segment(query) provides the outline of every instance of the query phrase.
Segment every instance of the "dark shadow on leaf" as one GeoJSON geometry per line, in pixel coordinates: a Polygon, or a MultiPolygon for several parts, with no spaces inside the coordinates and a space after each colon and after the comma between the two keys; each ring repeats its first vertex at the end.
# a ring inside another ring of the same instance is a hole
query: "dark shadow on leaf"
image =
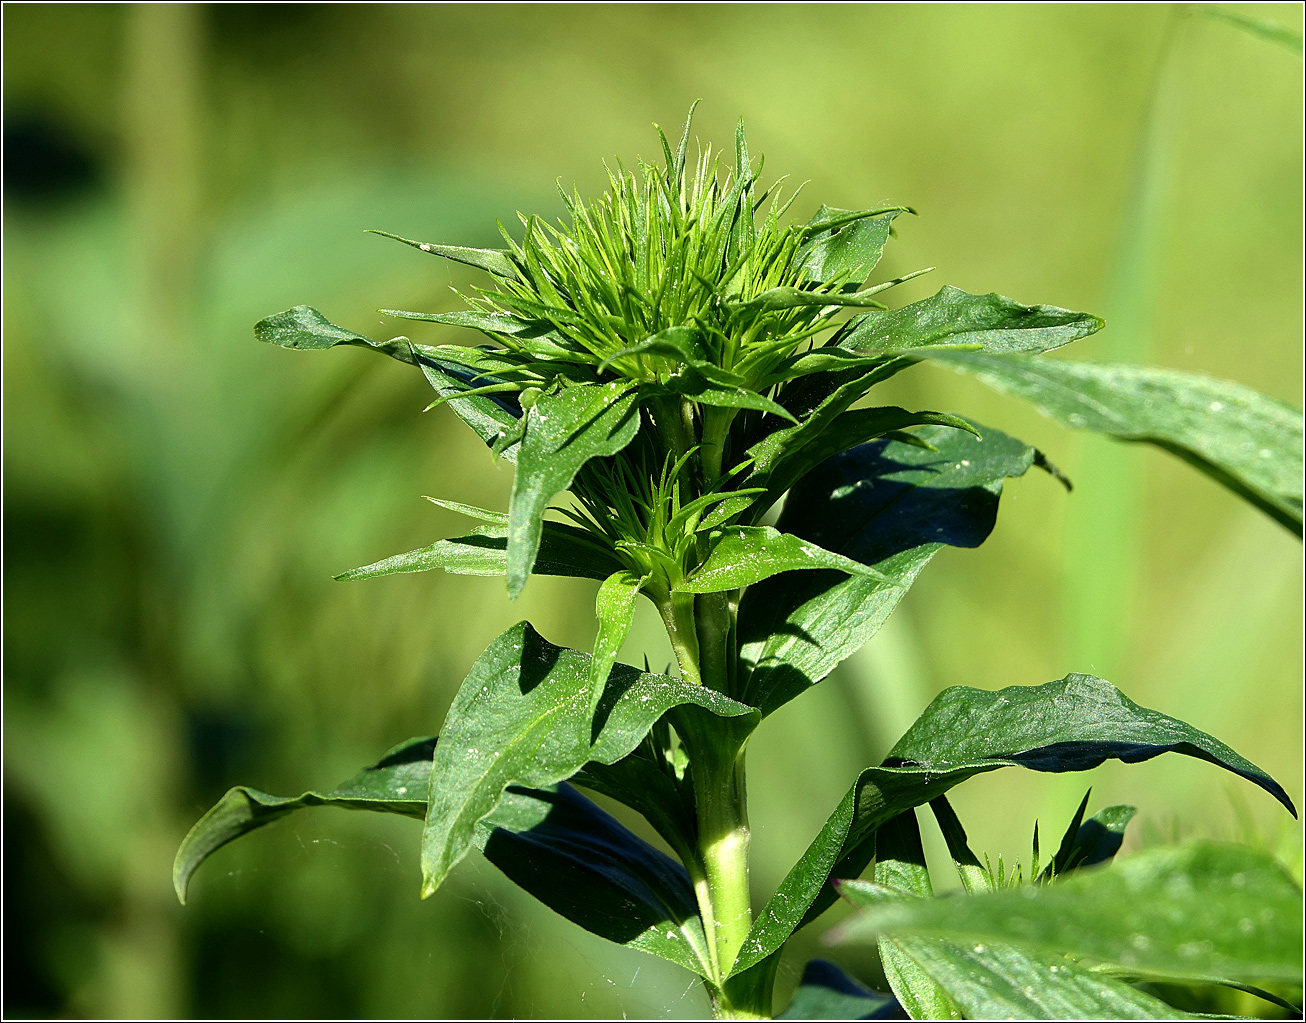
{"type": "Polygon", "coordinates": [[[635,684],[642,674],[638,669],[618,663],[611,670],[593,717],[591,742],[597,742],[599,736],[605,727],[612,711],[618,702],[635,684]]]}
{"type": "Polygon", "coordinates": [[[653,929],[659,937],[697,915],[696,904],[688,872],[678,863],[638,837],[569,785],[561,784],[554,789],[528,789],[512,785],[505,791],[504,804],[494,815],[508,825],[495,828],[484,845],[485,856],[518,885],[568,919],[609,940],[625,944],[653,929]],[[518,814],[522,828],[507,817],[518,814]]]}
{"type": "Polygon", "coordinates": [[[532,628],[528,627],[524,630],[523,645],[520,661],[520,671],[518,680],[519,690],[523,696],[527,695],[537,686],[544,681],[553,670],[564,649],[550,644],[532,628]]]}
{"type": "Polygon", "coordinates": [[[366,769],[372,771],[422,761],[429,762],[433,760],[435,750],[439,737],[430,737],[413,742],[389,753],[372,766],[366,769]]]}
{"type": "MultiPolygon", "coordinates": [[[[469,389],[505,382],[501,379],[486,375],[468,367],[453,363],[434,359],[420,352],[415,353],[416,362],[419,366],[424,365],[466,384],[469,389]]],[[[487,398],[496,405],[519,420],[524,413],[515,394],[491,394],[481,396],[487,398]]]]}
{"type": "Polygon", "coordinates": [[[1142,763],[1169,751],[1203,760],[1220,766],[1264,788],[1278,799],[1296,817],[1296,810],[1285,791],[1272,779],[1221,761],[1206,751],[1189,742],[1154,744],[1119,742],[1068,741],[1055,743],[1024,752],[1004,756],[1000,759],[1014,761],[1029,769],[1047,772],[1063,772],[1088,770],[1098,766],[1108,759],[1117,759],[1128,764],[1142,763]]]}

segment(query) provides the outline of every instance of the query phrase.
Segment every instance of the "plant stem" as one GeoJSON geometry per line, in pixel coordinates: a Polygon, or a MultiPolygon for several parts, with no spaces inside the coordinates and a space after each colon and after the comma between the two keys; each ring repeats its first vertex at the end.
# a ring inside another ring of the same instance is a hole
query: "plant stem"
{"type": "MultiPolygon", "coordinates": [[[[715,975],[707,985],[718,1018],[768,1018],[770,1013],[771,983],[733,989],[725,982],[752,925],[748,854],[750,835],[747,811],[744,743],[730,731],[689,716],[678,723],[689,753],[697,828],[694,879],[715,975]]],[[[693,602],[691,623],[695,634],[694,670],[700,683],[724,693],[729,693],[729,664],[733,642],[734,609],[728,593],[701,595],[693,602]]]]}
{"type": "Polygon", "coordinates": [[[701,684],[700,653],[698,633],[695,615],[695,603],[693,594],[674,593],[666,594],[664,589],[662,599],[655,599],[683,679],[694,684],[701,684]]]}
{"type": "MultiPolygon", "coordinates": [[[[752,925],[748,859],[749,829],[747,818],[744,754],[741,749],[736,756],[717,770],[702,764],[695,766],[694,782],[698,822],[698,850],[704,871],[708,906],[703,918],[710,929],[709,946],[715,957],[719,977],[724,978],[729,972],[752,925]]],[[[765,1008],[732,1004],[720,982],[712,993],[718,1016],[725,1018],[748,1018],[766,1014],[765,1008]]]]}

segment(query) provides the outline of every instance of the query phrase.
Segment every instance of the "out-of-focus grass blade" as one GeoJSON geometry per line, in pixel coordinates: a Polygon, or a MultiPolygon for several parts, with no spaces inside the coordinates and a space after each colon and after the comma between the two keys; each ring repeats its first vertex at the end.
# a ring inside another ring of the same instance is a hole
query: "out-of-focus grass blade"
{"type": "Polygon", "coordinates": [[[1202,4],[1185,4],[1184,12],[1232,25],[1251,35],[1284,47],[1299,56],[1303,56],[1303,34],[1299,31],[1278,22],[1228,11],[1202,4]]]}

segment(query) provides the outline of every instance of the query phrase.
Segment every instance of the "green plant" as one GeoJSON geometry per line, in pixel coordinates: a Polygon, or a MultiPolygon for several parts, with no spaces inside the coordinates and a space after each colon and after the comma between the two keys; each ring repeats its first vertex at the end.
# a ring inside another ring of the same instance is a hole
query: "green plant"
{"type": "MultiPolygon", "coordinates": [[[[939,914],[904,912],[903,899],[930,894],[913,808],[930,803],[940,816],[966,886],[976,893],[1008,885],[1005,869],[981,868],[946,801],[946,790],[974,775],[1011,765],[1041,771],[1089,770],[1110,757],[1132,763],[1174,751],[1222,766],[1271,792],[1292,812],[1290,799],[1272,778],[1210,735],[1132,702],[1109,683],[1086,674],[995,693],[954,686],[931,704],[880,765],[865,769],[769,902],[755,914],[749,891],[745,750],[757,723],[824,678],[876,631],[941,546],[977,547],[992,529],[1004,480],[1036,466],[1062,477],[1039,451],[992,428],[940,412],[860,404],[875,385],[923,360],[936,360],[1026,399],[1065,424],[1150,443],[1177,454],[1301,535],[1301,412],[1232,383],[1159,369],[1043,359],[1042,354],[1099,330],[1093,316],[948,288],[901,309],[882,305],[880,295],[909,277],[867,286],[896,220],[910,209],[896,204],[854,212],[821,207],[805,225],[785,220],[794,196],[762,188],[740,125],[733,172],[708,149],[688,165],[689,123],[675,149],[662,137],[665,163],[610,171],[610,190],[595,203],[564,193],[570,224],[523,217],[520,238],[503,231],[504,250],[399,241],[487,272],[491,284],[465,297],[468,308],[435,314],[382,310],[389,315],[475,329],[494,342],[479,347],[377,341],[334,325],[304,305],[259,322],[257,336],[284,348],[370,347],[419,368],[439,395],[516,474],[508,513],[436,501],[483,523],[462,535],[343,574],[343,580],[443,568],[451,573],[503,576],[515,597],[533,572],[599,580],[592,655],[552,645],[524,621],[497,638],[471,669],[436,738],[410,739],[349,781],[296,799],[235,787],[190,832],[178,853],[174,878],[180,898],[200,861],[226,842],[306,805],[338,805],[423,818],[422,895],[430,895],[474,846],[530,894],[600,936],[656,954],[699,974],[720,1017],[763,1018],[771,1015],[775,970],[787,939],[837,900],[840,879],[855,879],[874,860],[875,884],[847,883],[844,894],[876,909],[862,925],[892,935],[879,940],[885,972],[896,997],[916,1017],[994,1014],[1173,1016],[1175,1010],[1107,970],[1077,966],[1067,955],[1113,963],[1105,943],[1082,948],[1064,933],[1003,933],[989,952],[938,937],[939,914]],[[678,676],[616,662],[641,594],[657,608],[677,659],[678,676]],[[642,813],[676,857],[647,844],[572,786],[591,789],[642,813]],[[974,996],[1020,974],[1024,1003],[974,996]]],[[[1064,875],[1111,859],[1131,811],[1113,807],[1085,823],[1080,812],[1042,875],[1031,865],[1035,907],[1097,896],[1064,875]]],[[[1132,980],[1297,981],[1289,926],[1251,960],[1196,953],[1157,963],[1116,956],[1132,980]]],[[[820,977],[801,989],[788,1015],[826,1015],[834,1002],[859,1015],[889,1000],[820,977]]],[[[1297,889],[1271,883],[1212,900],[1234,912],[1269,912],[1278,921],[1297,889]]],[[[1156,943],[1182,951],[1198,932],[1193,899],[1156,943]]],[[[1203,860],[1229,887],[1253,868],[1216,851],[1203,860]]]]}

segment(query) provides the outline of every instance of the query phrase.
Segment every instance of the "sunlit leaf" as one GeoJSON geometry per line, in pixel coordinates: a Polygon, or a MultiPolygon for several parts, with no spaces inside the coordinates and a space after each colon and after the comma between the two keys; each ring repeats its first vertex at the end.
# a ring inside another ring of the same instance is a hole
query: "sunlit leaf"
{"type": "Polygon", "coordinates": [[[889,236],[893,219],[901,213],[910,211],[905,207],[893,207],[860,211],[837,210],[822,205],[804,228],[806,240],[796,257],[811,281],[824,283],[839,279],[855,288],[864,282],[878,263],[889,236]]]}
{"type": "MultiPolygon", "coordinates": [[[[875,883],[920,899],[931,898],[933,890],[925,858],[915,811],[908,810],[884,824],[876,833],[875,850],[875,883]]],[[[878,949],[887,980],[899,1002],[913,1019],[960,1019],[962,1014],[956,1002],[909,954],[910,946],[890,937],[880,937],[878,949]]]]}
{"type": "Polygon", "coordinates": [[[998,294],[973,295],[951,286],[944,286],[936,295],[901,308],[870,313],[859,318],[840,336],[839,347],[862,353],[889,357],[925,348],[950,347],[973,348],[996,353],[1019,352],[1045,352],[1097,332],[1104,325],[1100,317],[1047,305],[1027,306],[998,294]]]}
{"type": "MultiPolygon", "coordinates": [[[[1037,885],[961,899],[882,903],[842,928],[846,937],[885,933],[951,938],[968,942],[1012,942],[1122,967],[1143,975],[1207,982],[1215,978],[1302,982],[1302,891],[1269,854],[1242,846],[1198,840],[1182,846],[1148,849],[1104,867],[1078,873],[1050,885],[1037,885]]],[[[855,893],[858,883],[849,881],[844,890],[855,893]]]]}
{"type": "Polygon", "coordinates": [[[400,744],[389,751],[375,764],[332,790],[324,792],[310,791],[296,797],[277,797],[243,786],[233,788],[192,827],[181,844],[174,862],[173,881],[177,896],[184,904],[190,879],[201,863],[217,849],[239,837],[304,807],[326,805],[399,814],[419,819],[424,818],[436,738],[420,737],[400,744]]]}
{"type": "MultiPolygon", "coordinates": [[[[437,541],[429,546],[387,558],[372,564],[345,572],[335,577],[343,582],[440,569],[454,574],[480,576],[501,576],[506,574],[508,561],[508,526],[495,524],[476,527],[468,535],[437,541]]],[[[538,574],[604,579],[621,568],[621,563],[589,534],[573,526],[546,520],[543,525],[540,546],[534,570],[538,574]]]]}
{"type": "Polygon", "coordinates": [[[509,513],[507,589],[514,598],[520,593],[535,562],[543,529],[543,513],[550,499],[570,485],[576,473],[591,457],[615,455],[634,439],[640,423],[634,406],[635,396],[627,383],[566,387],[557,393],[542,395],[527,414],[527,426],[518,457],[509,513]]]}
{"type": "Polygon", "coordinates": [[[710,593],[740,588],[782,572],[797,570],[832,569],[846,573],[877,576],[877,571],[859,562],[833,553],[797,536],[768,527],[731,526],[715,532],[709,537],[709,554],[702,564],[678,589],[693,593],[710,593]]]}
{"type": "Polygon", "coordinates": [[[571,777],[590,760],[609,765],[631,753],[658,719],[670,709],[690,704],[713,716],[756,722],[758,712],[706,688],[616,664],[609,674],[596,711],[592,711],[589,656],[548,643],[526,623],[517,624],[498,637],[480,657],[462,685],[448,713],[436,753],[422,846],[423,895],[431,895],[471,846],[477,824],[494,810],[508,785],[542,788],[571,777]]]}
{"type": "Polygon", "coordinates": [[[1033,402],[1042,412],[1066,426],[1097,431],[1122,440],[1149,442],[1170,451],[1238,494],[1300,536],[1302,532],[1303,476],[1303,411],[1238,384],[1192,373],[1151,367],[1091,364],[1048,359],[991,356],[979,353],[948,353],[935,356],[952,367],[972,374],[996,389],[1033,402]]]}
{"type": "Polygon", "coordinates": [[[513,278],[518,277],[518,269],[505,250],[489,250],[414,241],[388,232],[374,229],[367,232],[401,242],[419,249],[490,273],[500,277],[513,278]]]}
{"type": "Polygon", "coordinates": [[[1009,765],[1054,772],[1089,770],[1110,758],[1136,764],[1170,751],[1214,763],[1259,785],[1296,814],[1290,798],[1272,778],[1215,738],[1178,720],[1135,704],[1109,683],[1088,675],[1073,675],[1034,687],[1010,687],[994,692],[956,686],[942,692],[895,745],[883,765],[864,770],[822,830],[759,915],[735,965],[739,970],[770,954],[795,929],[823,912],[837,897],[827,879],[857,877],[872,858],[875,829],[903,811],[932,800],[968,778],[1009,765]]]}
{"type": "Polygon", "coordinates": [[[596,613],[598,628],[590,671],[589,685],[596,699],[616,659],[633,623],[637,598],[644,579],[632,571],[620,570],[607,577],[600,586],[596,599],[596,613]]]}
{"type": "Polygon", "coordinates": [[[335,325],[316,309],[306,305],[300,305],[260,320],[254,327],[255,336],[259,341],[287,348],[301,350],[321,350],[344,344],[371,348],[404,362],[413,364],[417,362],[411,344],[406,337],[385,341],[377,341],[335,325]]]}
{"type": "Polygon", "coordinates": [[[833,457],[803,478],[790,492],[778,528],[876,569],[878,577],[809,573],[776,577],[749,589],[742,600],[739,615],[741,658],[752,668],[742,698],[768,714],[825,677],[876,632],[934,554],[944,546],[975,547],[984,541],[994,525],[1003,478],[1022,475],[1034,462],[1035,450],[992,428],[980,426],[981,437],[945,427],[925,427],[916,434],[935,447],[934,452],[897,441],[878,441],[833,457]]]}
{"type": "MultiPolygon", "coordinates": [[[[1063,955],[1001,943],[968,943],[928,937],[902,936],[890,939],[881,937],[881,947],[889,944],[924,977],[937,986],[970,1019],[1035,1019],[1068,1020],[1201,1018],[1174,1008],[1118,979],[1089,970],[1063,955]]],[[[918,899],[896,889],[876,883],[849,881],[840,886],[843,895],[855,904],[881,912],[891,907],[906,913],[924,906],[948,906],[957,900],[918,899]]],[[[847,941],[859,936],[862,921],[840,928],[834,940],[847,941]]],[[[925,1012],[913,1018],[941,1018],[925,1012]]]]}

